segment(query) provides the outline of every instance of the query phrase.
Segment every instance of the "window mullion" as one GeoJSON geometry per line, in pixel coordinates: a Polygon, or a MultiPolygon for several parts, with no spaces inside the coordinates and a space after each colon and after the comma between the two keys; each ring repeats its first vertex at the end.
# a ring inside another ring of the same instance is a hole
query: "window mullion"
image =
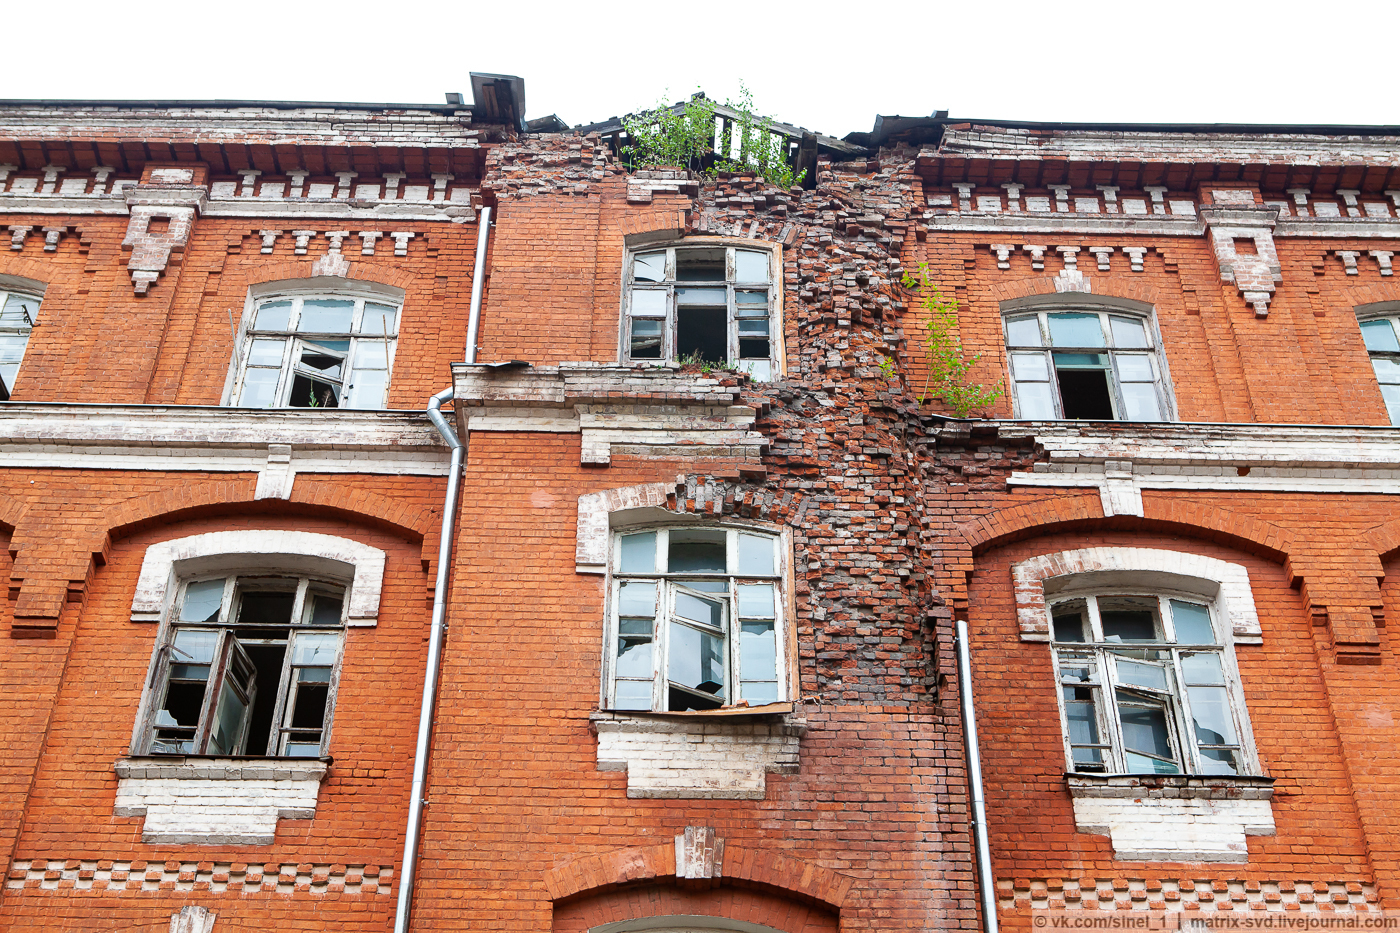
{"type": "Polygon", "coordinates": [[[663,578],[658,580],[656,612],[653,639],[655,647],[653,661],[654,668],[652,706],[652,710],[665,711],[668,706],[667,674],[670,639],[671,612],[670,608],[673,597],[673,585],[663,578]]]}
{"type": "Polygon", "coordinates": [[[1111,753],[1115,773],[1127,773],[1126,754],[1118,709],[1118,700],[1117,693],[1119,686],[1116,667],[1116,659],[1110,652],[1099,649],[1103,697],[1105,709],[1104,718],[1108,721],[1109,729],[1106,734],[1112,746],[1111,753]]]}
{"type": "MultiPolygon", "coordinates": [[[[297,632],[289,630],[281,670],[277,687],[276,702],[272,717],[273,727],[270,731],[266,755],[277,756],[281,754],[283,742],[284,728],[290,724],[286,721],[295,707],[290,694],[292,688],[290,681],[297,632]]],[[[298,616],[293,615],[294,622],[298,616]]]]}

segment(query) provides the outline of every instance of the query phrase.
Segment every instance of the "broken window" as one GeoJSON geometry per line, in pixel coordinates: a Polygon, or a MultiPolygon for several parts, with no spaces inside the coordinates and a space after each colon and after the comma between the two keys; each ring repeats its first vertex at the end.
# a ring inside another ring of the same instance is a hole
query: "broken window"
{"type": "Polygon", "coordinates": [[[264,755],[276,757],[320,757],[326,753],[343,629],[344,588],[309,578],[233,576],[185,582],[155,665],[145,752],[151,754],[264,755]]]}
{"type": "Polygon", "coordinates": [[[1026,420],[1076,419],[1091,420],[1160,421],[1169,419],[1170,407],[1151,324],[1147,318],[1118,311],[1068,310],[1013,314],[1006,318],[1005,327],[1017,417],[1026,420]]]}
{"type": "Polygon", "coordinates": [[[236,405],[255,408],[285,407],[378,409],[384,406],[396,342],[399,306],[372,297],[321,296],[270,297],[257,302],[242,350],[240,373],[233,397],[236,405]]]}
{"type": "Polygon", "coordinates": [[[698,711],[777,702],[786,698],[784,638],[779,620],[783,618],[778,536],[748,529],[701,527],[675,527],[616,534],[612,568],[612,609],[606,706],[617,710],[698,711]]]}
{"type": "Polygon", "coordinates": [[[1219,635],[1213,607],[1197,598],[1168,594],[1106,593],[1058,599],[1050,605],[1054,660],[1064,726],[1064,738],[1070,770],[1089,773],[1250,774],[1259,770],[1243,737],[1250,734],[1230,645],[1219,635]]]}
{"type": "Polygon", "coordinates": [[[41,299],[33,294],[15,291],[0,290],[0,401],[9,401],[32,329],[37,320],[41,299]]]}
{"type": "Polygon", "coordinates": [[[634,252],[629,257],[624,338],[626,359],[633,362],[658,361],[697,362],[731,366],[765,381],[773,377],[777,349],[773,321],[773,255],[769,250],[717,245],[656,248],[634,252]]]}
{"type": "Polygon", "coordinates": [[[1394,316],[1361,321],[1360,327],[1387,410],[1392,425],[1400,425],[1400,342],[1397,338],[1397,326],[1400,322],[1394,316]]]}

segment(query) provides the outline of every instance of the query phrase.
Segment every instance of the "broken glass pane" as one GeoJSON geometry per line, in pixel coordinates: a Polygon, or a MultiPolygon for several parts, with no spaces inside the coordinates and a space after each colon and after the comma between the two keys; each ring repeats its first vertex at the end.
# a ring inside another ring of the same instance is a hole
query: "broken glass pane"
{"type": "Polygon", "coordinates": [[[1043,346],[1037,316],[1029,316],[1009,319],[1006,325],[1008,346],[1019,347],[1019,346],[1036,347],[1043,346]]]}
{"type": "Polygon", "coordinates": [[[1199,686],[1188,688],[1195,738],[1200,745],[1238,745],[1238,740],[1232,718],[1227,691],[1224,687],[1199,686]]]}
{"type": "Polygon", "coordinates": [[[258,307],[254,328],[261,331],[285,331],[289,329],[289,324],[292,302],[287,300],[265,302],[258,307]]]}
{"type": "Polygon", "coordinates": [[[1400,352],[1400,344],[1397,340],[1392,324],[1389,320],[1366,321],[1360,324],[1366,348],[1373,352],[1400,352]]]}
{"type": "Polygon", "coordinates": [[[218,632],[181,630],[177,632],[171,650],[171,677],[175,679],[191,679],[202,680],[207,679],[209,666],[212,661],[218,638],[218,632]]]}
{"type": "Polygon", "coordinates": [[[615,675],[620,678],[651,678],[653,673],[652,642],[650,631],[650,620],[645,620],[647,624],[647,634],[643,637],[620,635],[619,639],[615,675]]]}
{"type": "Polygon", "coordinates": [[[634,255],[633,272],[633,281],[660,282],[664,280],[666,251],[657,251],[634,255]]]}
{"type": "Polygon", "coordinates": [[[306,299],[303,303],[297,330],[304,333],[350,333],[353,318],[355,301],[347,299],[327,299],[306,299]]]}
{"type": "Polygon", "coordinates": [[[717,306],[681,307],[677,309],[677,322],[675,356],[682,360],[695,359],[722,364],[728,362],[727,316],[725,306],[721,304],[717,306]]]}
{"type": "Polygon", "coordinates": [[[337,655],[340,638],[339,633],[302,632],[297,634],[294,642],[292,664],[297,665],[324,666],[328,668],[334,664],[337,655]]]}
{"type": "Polygon", "coordinates": [[[1110,325],[1114,340],[1114,346],[1121,348],[1145,348],[1149,346],[1143,323],[1140,319],[1111,316],[1110,325]]]}
{"type": "Polygon", "coordinates": [[[1099,316],[1091,313],[1054,313],[1047,316],[1052,345],[1059,347],[1105,347],[1104,336],[1099,316]]]}
{"type": "Polygon", "coordinates": [[[221,607],[225,581],[221,579],[192,582],[187,585],[184,600],[178,621],[207,623],[216,621],[221,607]]]}
{"type": "Polygon", "coordinates": [[[1057,604],[1052,608],[1052,625],[1054,642],[1085,642],[1087,629],[1087,610],[1084,600],[1073,600],[1068,602],[1057,604]]]}
{"type": "Polygon", "coordinates": [[[1151,642],[1159,639],[1156,621],[1157,599],[1148,597],[1103,597],[1098,600],[1102,628],[1105,640],[1113,642],[1151,642]]]}
{"type": "Polygon", "coordinates": [[[760,282],[769,280],[769,266],[768,253],[764,252],[739,249],[735,251],[736,282],[760,282]]]}
{"type": "Polygon", "coordinates": [[[678,250],[676,254],[676,280],[681,281],[725,281],[725,249],[678,250]]]}
{"type": "Polygon", "coordinates": [[[295,594],[291,592],[250,591],[242,594],[238,623],[246,625],[287,625],[291,620],[291,615],[295,594]]]}
{"type": "Polygon", "coordinates": [[[1165,705],[1134,694],[1118,691],[1118,707],[1127,762],[1130,772],[1179,773],[1179,769],[1172,759],[1171,743],[1165,705]]]}
{"type": "Polygon", "coordinates": [[[292,407],[323,408],[335,408],[340,406],[340,384],[328,382],[299,374],[294,377],[288,404],[292,407]]]}
{"type": "Polygon", "coordinates": [[[1375,373],[1379,382],[1386,384],[1395,384],[1400,383],[1400,360],[1387,357],[1374,357],[1372,360],[1375,373]]]}
{"type": "Polygon", "coordinates": [[[1240,774],[1240,767],[1236,752],[1229,749],[1222,749],[1202,748],[1200,750],[1202,771],[1207,774],[1240,774]]]}
{"type": "Polygon", "coordinates": [[[716,305],[725,305],[727,301],[726,289],[720,288],[707,288],[681,287],[676,289],[678,307],[684,305],[688,306],[693,305],[709,306],[716,305]]]}
{"type": "Polygon", "coordinates": [[[736,315],[741,318],[750,317],[766,317],[768,313],[768,299],[766,291],[736,291],[736,315]]]}
{"type": "Polygon", "coordinates": [[[724,696],[724,639],[682,624],[672,623],[670,637],[668,678],[672,683],[719,697],[724,696]]]}
{"type": "Polygon", "coordinates": [[[1176,600],[1170,600],[1171,613],[1176,632],[1176,641],[1181,644],[1216,644],[1208,609],[1202,605],[1176,600]]]}
{"type": "Polygon", "coordinates": [[[725,539],[725,532],[676,529],[670,531],[668,553],[668,573],[725,572],[727,568],[725,539]]]}
{"type": "MultiPolygon", "coordinates": [[[[1071,745],[1095,745],[1100,743],[1097,718],[1094,700],[1095,693],[1094,688],[1067,686],[1062,688],[1070,734],[1071,745]]],[[[1075,760],[1081,760],[1076,748],[1075,760]]],[[[1098,761],[1099,757],[1095,754],[1090,760],[1098,761]]]]}
{"type": "Polygon", "coordinates": [[[631,327],[629,355],[634,359],[660,359],[663,354],[663,333],[664,321],[660,319],[633,318],[630,323],[631,327]]]}
{"type": "Polygon", "coordinates": [[[652,573],[655,569],[656,532],[646,532],[636,534],[622,535],[621,543],[620,571],[626,573],[652,573]]]}

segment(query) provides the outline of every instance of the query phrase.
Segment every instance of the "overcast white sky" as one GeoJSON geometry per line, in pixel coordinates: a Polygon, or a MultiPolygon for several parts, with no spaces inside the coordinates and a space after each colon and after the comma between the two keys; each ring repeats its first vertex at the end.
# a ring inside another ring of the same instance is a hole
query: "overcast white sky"
{"type": "Polygon", "coordinates": [[[469,71],[515,74],[526,80],[527,118],[556,113],[571,125],[601,120],[702,88],[721,101],[747,82],[760,111],[835,136],[870,129],[876,113],[914,116],[948,108],[952,117],[1079,121],[1400,124],[1400,89],[1394,49],[1399,2],[1378,0],[1329,4],[1225,0],[944,3],[853,0],[782,3],[606,3],[595,0],[523,3],[224,3],[155,1],[114,9],[90,1],[90,11],[17,3],[8,12],[0,98],[101,99],[254,99],[440,103],[446,91],[460,91],[470,100],[469,71]]]}

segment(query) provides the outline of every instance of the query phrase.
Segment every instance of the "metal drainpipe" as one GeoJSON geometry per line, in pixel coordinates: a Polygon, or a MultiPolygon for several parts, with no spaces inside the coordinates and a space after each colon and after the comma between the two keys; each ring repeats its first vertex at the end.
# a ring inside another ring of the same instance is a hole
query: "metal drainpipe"
{"type": "Polygon", "coordinates": [[[987,831],[987,823],[973,698],[967,624],[963,619],[956,622],[956,648],[961,716],[964,734],[976,856],[978,884],[985,933],[997,933],[998,927],[996,908],[995,890],[987,831]]]}
{"type": "MultiPolygon", "coordinates": [[[[468,437],[460,438],[442,414],[440,405],[454,398],[454,388],[449,388],[431,397],[425,414],[451,450],[447,489],[441,524],[437,574],[411,789],[394,928],[394,933],[407,933],[410,914],[423,807],[426,773],[431,750],[431,734],[443,644],[446,631],[446,602],[451,570],[452,538],[468,437]]],[[[475,363],[486,248],[488,243],[491,208],[482,208],[473,276],[465,362],[475,363]]]]}

